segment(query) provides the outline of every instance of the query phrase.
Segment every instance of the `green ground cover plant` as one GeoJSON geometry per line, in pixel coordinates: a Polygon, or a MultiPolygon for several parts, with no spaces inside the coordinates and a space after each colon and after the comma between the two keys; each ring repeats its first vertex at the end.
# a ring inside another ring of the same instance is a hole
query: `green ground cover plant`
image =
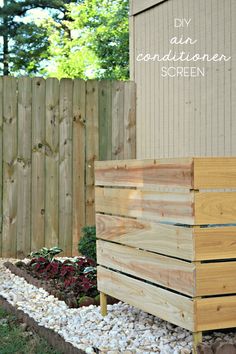
{"type": "Polygon", "coordinates": [[[36,333],[26,330],[25,324],[19,323],[16,318],[16,317],[8,313],[0,307],[0,354],[63,354],[57,351],[56,351],[43,339],[39,337],[36,333]]]}

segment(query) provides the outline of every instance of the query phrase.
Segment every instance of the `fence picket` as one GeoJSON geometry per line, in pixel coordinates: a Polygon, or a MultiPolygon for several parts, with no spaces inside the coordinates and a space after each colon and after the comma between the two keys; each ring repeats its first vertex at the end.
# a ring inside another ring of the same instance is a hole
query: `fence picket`
{"type": "Polygon", "coordinates": [[[59,136],[59,211],[59,245],[63,250],[65,255],[70,255],[72,252],[72,133],[73,109],[73,104],[72,100],[73,96],[73,81],[69,79],[62,79],[60,83],[60,113],[59,136]]]}
{"type": "Polygon", "coordinates": [[[73,243],[72,252],[74,255],[78,254],[78,243],[80,239],[81,235],[81,230],[85,225],[85,157],[85,110],[86,106],[85,95],[85,81],[78,79],[74,80],[73,103],[73,243]]]}
{"type": "Polygon", "coordinates": [[[45,220],[45,80],[41,78],[33,78],[32,81],[32,202],[31,233],[32,231],[31,249],[36,250],[44,246],[45,242],[44,232],[45,220]]]}
{"type": "Polygon", "coordinates": [[[86,207],[86,225],[95,225],[95,214],[94,207],[95,203],[94,180],[94,161],[99,159],[99,154],[98,131],[98,81],[92,80],[87,82],[86,89],[86,207]]]}
{"type": "Polygon", "coordinates": [[[46,172],[45,181],[45,243],[46,247],[58,246],[59,240],[59,204],[58,200],[59,194],[59,172],[58,168],[59,150],[59,81],[53,77],[46,80],[46,132],[45,155],[45,174],[46,172]]]}
{"type": "Polygon", "coordinates": [[[95,225],[94,160],[135,158],[135,84],[127,82],[119,82],[108,80],[98,81],[92,80],[87,82],[80,79],[62,79],[59,83],[58,79],[0,77],[0,256],[24,258],[29,252],[45,247],[60,246],[64,251],[64,255],[78,255],[78,245],[83,225],[95,225]]]}
{"type": "Polygon", "coordinates": [[[4,89],[3,100],[3,174],[3,216],[2,239],[2,253],[3,257],[16,256],[16,232],[17,202],[17,171],[16,167],[17,159],[17,92],[16,79],[9,77],[4,77],[3,82],[4,89]]]}
{"type": "Polygon", "coordinates": [[[17,258],[25,257],[30,252],[31,244],[31,143],[31,131],[32,97],[31,93],[33,91],[31,86],[32,82],[30,78],[19,78],[18,83],[18,90],[19,94],[18,99],[18,147],[17,170],[17,177],[18,181],[17,190],[17,258]]]}
{"type": "Polygon", "coordinates": [[[2,171],[3,173],[2,169],[3,159],[2,161],[3,154],[3,149],[2,151],[3,144],[2,146],[3,140],[2,132],[3,130],[3,79],[4,78],[0,77],[0,258],[2,255],[2,213],[3,209],[2,208],[2,171]]]}

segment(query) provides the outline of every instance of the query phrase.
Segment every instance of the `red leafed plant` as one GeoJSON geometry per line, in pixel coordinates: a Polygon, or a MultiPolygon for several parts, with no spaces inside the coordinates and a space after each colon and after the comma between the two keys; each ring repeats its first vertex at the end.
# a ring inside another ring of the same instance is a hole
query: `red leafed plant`
{"type": "Polygon", "coordinates": [[[31,273],[38,278],[47,280],[54,284],[55,289],[60,292],[64,294],[65,302],[73,293],[73,296],[79,304],[80,299],[84,297],[88,298],[94,298],[98,295],[96,275],[96,264],[94,260],[84,257],[79,257],[74,260],[68,259],[64,261],[60,261],[56,259],[50,260],[44,257],[40,257],[36,258],[33,258],[27,266],[27,270],[31,273]]]}

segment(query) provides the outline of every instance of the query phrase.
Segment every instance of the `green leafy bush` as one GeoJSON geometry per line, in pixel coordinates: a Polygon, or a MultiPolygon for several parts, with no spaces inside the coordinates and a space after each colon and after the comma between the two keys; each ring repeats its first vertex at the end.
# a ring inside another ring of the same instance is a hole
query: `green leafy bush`
{"type": "Polygon", "coordinates": [[[79,243],[78,248],[79,252],[83,255],[87,257],[96,261],[96,227],[94,226],[87,226],[83,228],[82,229],[83,235],[79,243]]]}
{"type": "Polygon", "coordinates": [[[55,256],[63,251],[63,250],[57,247],[49,248],[44,247],[38,251],[34,252],[32,252],[27,256],[32,259],[33,258],[40,258],[42,257],[50,261],[52,261],[55,256]]]}

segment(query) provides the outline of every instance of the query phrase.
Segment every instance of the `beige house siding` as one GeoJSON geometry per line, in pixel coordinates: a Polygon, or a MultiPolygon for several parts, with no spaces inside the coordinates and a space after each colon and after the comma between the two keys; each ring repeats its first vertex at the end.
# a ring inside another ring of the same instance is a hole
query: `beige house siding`
{"type": "Polygon", "coordinates": [[[182,0],[150,1],[132,0],[131,13],[137,12],[131,19],[131,74],[137,84],[137,158],[151,158],[195,156],[229,156],[236,155],[236,0],[182,0]],[[198,53],[221,54],[233,57],[230,61],[196,63],[188,62],[137,62],[136,57],[139,53],[166,54],[170,50],[178,52],[183,50],[192,54],[198,53]],[[197,66],[205,70],[205,77],[169,77],[165,78],[161,77],[161,70],[162,66],[184,66],[188,67],[197,66]],[[168,42],[172,36],[182,36],[198,40],[194,45],[172,45],[168,42]],[[174,18],[191,18],[191,24],[187,28],[174,28],[174,18]],[[145,7],[140,6],[145,3],[145,7]]]}

